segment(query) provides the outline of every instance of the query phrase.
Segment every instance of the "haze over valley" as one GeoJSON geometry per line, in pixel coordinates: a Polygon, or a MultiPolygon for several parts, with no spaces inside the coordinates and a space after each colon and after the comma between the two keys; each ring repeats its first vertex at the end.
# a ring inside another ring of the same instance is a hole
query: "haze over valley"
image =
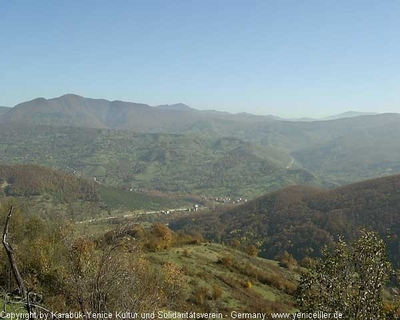
{"type": "Polygon", "coordinates": [[[38,164],[88,177],[113,186],[211,196],[252,198],[288,185],[299,184],[325,187],[329,188],[369,178],[399,173],[400,154],[396,147],[400,129],[400,114],[361,115],[350,113],[348,117],[322,121],[286,121],[273,117],[217,112],[198,111],[182,104],[153,107],[143,104],[85,98],[71,94],[48,100],[41,98],[19,104],[0,116],[2,142],[1,163],[38,164]]]}

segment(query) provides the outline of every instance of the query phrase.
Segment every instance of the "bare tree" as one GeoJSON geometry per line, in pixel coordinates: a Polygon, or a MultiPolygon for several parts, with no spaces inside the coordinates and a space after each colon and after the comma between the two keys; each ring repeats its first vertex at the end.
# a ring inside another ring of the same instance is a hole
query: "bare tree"
{"type": "Polygon", "coordinates": [[[24,302],[24,306],[29,315],[29,319],[31,319],[32,311],[32,307],[30,299],[30,293],[27,289],[25,285],[22,277],[19,271],[16,261],[13,248],[8,239],[10,221],[14,210],[14,206],[10,206],[6,219],[3,233],[2,242],[7,254],[10,266],[16,282],[18,286],[18,292],[24,302]]]}
{"type": "Polygon", "coordinates": [[[10,267],[13,275],[18,287],[13,293],[11,300],[9,296],[10,292],[5,294],[4,309],[7,304],[15,304],[22,305],[28,314],[29,320],[33,320],[35,316],[34,309],[36,308],[48,313],[51,313],[51,311],[41,306],[37,303],[39,295],[34,292],[30,290],[26,287],[23,279],[18,267],[15,256],[14,250],[9,240],[9,228],[12,215],[15,207],[11,205],[6,218],[2,239],[2,243],[6,251],[10,267]]]}

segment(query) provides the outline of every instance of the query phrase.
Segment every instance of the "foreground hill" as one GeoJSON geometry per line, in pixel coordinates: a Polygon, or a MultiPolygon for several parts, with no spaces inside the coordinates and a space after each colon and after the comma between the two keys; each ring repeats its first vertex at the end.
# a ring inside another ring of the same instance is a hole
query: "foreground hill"
{"type": "Polygon", "coordinates": [[[396,175],[382,178],[369,180],[331,190],[323,190],[315,188],[300,186],[292,186],[266,195],[222,213],[213,213],[203,214],[174,222],[171,226],[176,229],[183,228],[187,230],[193,229],[215,239],[227,241],[236,240],[243,243],[252,244],[258,244],[262,250],[262,256],[273,257],[287,251],[299,259],[309,256],[318,256],[322,247],[329,244],[340,235],[348,239],[354,239],[360,225],[378,231],[384,238],[389,229],[392,235],[388,245],[390,258],[399,266],[400,260],[399,244],[400,228],[400,175],[396,175]]]}
{"type": "Polygon", "coordinates": [[[298,273],[279,267],[278,262],[250,256],[226,246],[215,244],[203,244],[201,245],[189,245],[176,247],[167,251],[151,253],[147,253],[147,257],[154,265],[164,265],[168,263],[173,263],[184,271],[184,279],[188,286],[187,291],[191,293],[188,299],[186,309],[195,306],[200,310],[219,310],[228,314],[232,311],[253,312],[274,312],[291,311],[296,307],[292,295],[297,285],[298,273]]]}
{"type": "MultiPolygon", "coordinates": [[[[127,306],[136,312],[172,311],[185,312],[220,312],[226,314],[223,318],[229,318],[230,312],[274,312],[291,311],[295,308],[294,299],[290,296],[296,288],[298,276],[295,272],[279,267],[277,262],[264,260],[217,244],[204,243],[200,235],[177,233],[173,233],[164,223],[154,223],[148,226],[136,224],[125,220],[118,225],[108,220],[101,223],[106,229],[101,228],[93,229],[94,224],[76,224],[61,218],[53,220],[42,219],[36,215],[29,215],[16,202],[10,234],[15,251],[20,274],[30,291],[40,295],[42,305],[49,310],[81,310],[80,305],[86,305],[90,311],[97,305],[101,305],[108,312],[120,312],[127,306]]],[[[0,306],[9,312],[15,308],[16,299],[11,293],[14,287],[11,281],[7,256],[5,250],[0,250],[0,286],[9,290],[0,292],[0,306]]],[[[10,205],[9,201],[0,201],[0,221],[4,221],[10,205]]]]}

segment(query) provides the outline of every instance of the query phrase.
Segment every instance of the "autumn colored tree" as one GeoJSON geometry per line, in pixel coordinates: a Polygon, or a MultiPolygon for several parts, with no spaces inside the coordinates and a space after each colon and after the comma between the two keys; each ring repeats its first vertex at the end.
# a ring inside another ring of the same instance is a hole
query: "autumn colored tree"
{"type": "Polygon", "coordinates": [[[363,229],[359,238],[350,246],[340,238],[332,253],[325,249],[323,253],[323,258],[310,271],[303,274],[296,294],[300,310],[306,312],[322,311],[332,313],[339,312],[343,313],[343,319],[385,319],[383,307],[382,289],[388,279],[391,269],[386,253],[385,243],[376,232],[368,231],[363,229]]]}
{"type": "Polygon", "coordinates": [[[171,230],[164,224],[160,223],[154,223],[151,228],[148,245],[150,249],[157,251],[159,250],[168,249],[172,244],[173,238],[173,234],[171,230]]]}
{"type": "MultiPolygon", "coordinates": [[[[22,300],[9,302],[26,306],[25,310],[49,310],[63,310],[80,311],[84,314],[88,311],[100,312],[122,310],[134,310],[138,312],[149,312],[160,308],[175,307],[181,300],[185,284],[184,271],[172,264],[168,263],[162,266],[154,264],[147,260],[142,249],[141,240],[136,236],[147,237],[147,233],[139,227],[123,226],[110,231],[103,235],[93,236],[82,235],[75,231],[75,224],[65,221],[57,225],[33,216],[24,216],[18,208],[17,203],[13,200],[0,207],[0,223],[5,222],[3,234],[3,246],[6,250],[0,250],[0,287],[5,289],[4,302],[13,290],[18,289],[22,300]],[[33,301],[34,293],[41,297],[40,304],[33,301]]],[[[164,225],[156,224],[149,235],[159,240],[163,248],[170,245],[173,239],[171,231],[164,225]]]]}
{"type": "Polygon", "coordinates": [[[290,254],[286,251],[285,250],[282,254],[275,257],[275,260],[279,261],[279,265],[282,267],[289,269],[293,269],[293,268],[297,267],[298,264],[295,258],[290,254]]]}
{"type": "Polygon", "coordinates": [[[255,256],[254,257],[258,255],[259,251],[259,249],[254,245],[250,245],[246,247],[246,253],[251,256],[255,256]]]}
{"type": "Polygon", "coordinates": [[[172,263],[168,262],[162,266],[163,280],[163,290],[168,297],[168,307],[172,309],[176,308],[180,300],[182,300],[183,295],[186,283],[185,281],[184,274],[183,270],[172,263]]]}

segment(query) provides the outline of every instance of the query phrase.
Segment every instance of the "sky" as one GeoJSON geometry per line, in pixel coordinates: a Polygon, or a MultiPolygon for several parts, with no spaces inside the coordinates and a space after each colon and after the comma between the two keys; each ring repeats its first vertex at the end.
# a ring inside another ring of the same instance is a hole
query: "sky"
{"type": "Polygon", "coordinates": [[[0,105],[11,106],[38,97],[53,98],[68,93],[75,93],[86,97],[146,103],[150,105],[184,103],[198,109],[213,109],[235,113],[271,114],[283,117],[321,117],[352,110],[370,112],[400,112],[400,0],[334,0],[261,0],[134,0],[60,1],[0,0],[0,105]]]}

